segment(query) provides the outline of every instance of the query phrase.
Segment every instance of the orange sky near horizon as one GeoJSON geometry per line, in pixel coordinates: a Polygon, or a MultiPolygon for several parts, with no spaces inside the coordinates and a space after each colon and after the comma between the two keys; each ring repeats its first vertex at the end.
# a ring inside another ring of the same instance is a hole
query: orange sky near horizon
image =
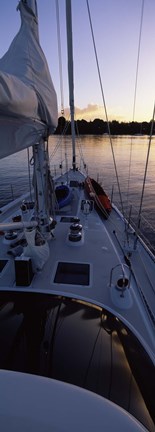
{"type": "MultiPolygon", "coordinates": [[[[81,108],[75,107],[75,120],[81,120],[92,121],[96,119],[100,119],[106,121],[106,119],[103,106],[95,104],[88,104],[86,108],[81,108]]],[[[140,117],[141,118],[136,117],[136,119],[131,118],[127,118],[126,116],[121,115],[121,108],[120,111],[120,115],[118,115],[119,110],[118,106],[116,112],[112,112],[112,109],[108,114],[108,120],[111,121],[115,120],[119,122],[128,122],[135,121],[140,122],[140,123],[144,121],[148,122],[152,119],[151,115],[146,118],[140,117]]],[[[62,115],[68,120],[70,119],[70,112],[69,107],[64,109],[64,114],[59,113],[59,117],[62,115]]]]}
{"type": "MultiPolygon", "coordinates": [[[[114,120],[126,122],[137,121],[150,121],[153,116],[153,110],[155,95],[155,57],[154,53],[155,41],[155,0],[145,0],[139,57],[139,64],[137,78],[136,98],[134,110],[134,100],[136,80],[136,74],[142,5],[143,0],[89,0],[90,9],[97,52],[106,105],[109,121],[114,120]]],[[[72,0],[73,29],[74,73],[75,93],[74,97],[75,105],[75,118],[92,121],[96,118],[106,119],[102,99],[101,91],[95,58],[86,4],[85,0],[72,0]]],[[[38,10],[40,42],[48,63],[58,100],[59,114],[61,111],[60,78],[56,19],[55,0],[37,0],[38,10]]],[[[16,10],[18,0],[12,0],[8,2],[1,0],[0,29],[0,58],[4,55],[20,27],[20,14],[16,10]]],[[[60,0],[59,4],[61,36],[62,65],[64,96],[64,105],[65,117],[69,117],[68,110],[69,102],[68,87],[65,10],[65,0],[60,0]]]]}

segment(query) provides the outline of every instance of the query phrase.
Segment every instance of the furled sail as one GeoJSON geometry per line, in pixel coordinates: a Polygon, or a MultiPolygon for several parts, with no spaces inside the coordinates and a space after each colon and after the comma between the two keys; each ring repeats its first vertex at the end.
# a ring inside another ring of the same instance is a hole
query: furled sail
{"type": "Polygon", "coordinates": [[[57,123],[57,99],[45,56],[41,48],[39,41],[38,31],[37,8],[35,0],[21,0],[18,6],[21,16],[21,26],[18,33],[12,42],[9,49],[6,53],[0,60],[0,158],[7,156],[39,142],[45,137],[49,136],[55,130],[57,123]]]}

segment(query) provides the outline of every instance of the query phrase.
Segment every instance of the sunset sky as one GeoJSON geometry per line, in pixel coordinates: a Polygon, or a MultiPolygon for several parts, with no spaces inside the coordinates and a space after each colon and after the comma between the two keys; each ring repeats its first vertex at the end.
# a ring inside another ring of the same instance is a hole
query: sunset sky
{"type": "MultiPolygon", "coordinates": [[[[145,0],[140,55],[135,114],[133,119],[133,110],[136,72],[142,0],[89,0],[90,9],[104,93],[109,119],[121,121],[144,120],[149,121],[152,117],[155,94],[155,0],[145,0]]],[[[95,118],[105,118],[103,105],[91,35],[86,4],[86,0],[72,0],[74,57],[75,95],[76,118],[91,120],[95,118]]],[[[39,27],[41,44],[47,59],[58,98],[59,111],[61,106],[58,55],[55,0],[38,0],[39,27]]],[[[20,25],[20,14],[16,10],[18,0],[0,0],[1,9],[0,18],[0,58],[5,53],[18,30],[20,25]]],[[[65,10],[65,0],[59,0],[62,51],[63,85],[65,117],[68,118],[68,89],[66,43],[65,10]]]]}

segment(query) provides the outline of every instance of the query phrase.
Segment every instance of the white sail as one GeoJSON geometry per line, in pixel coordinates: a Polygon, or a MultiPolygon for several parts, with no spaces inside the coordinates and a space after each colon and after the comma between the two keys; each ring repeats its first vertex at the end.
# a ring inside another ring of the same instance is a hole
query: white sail
{"type": "Polygon", "coordinates": [[[21,26],[18,33],[12,42],[8,51],[0,60],[0,158],[9,155],[39,142],[43,137],[51,134],[57,125],[57,100],[56,95],[49,71],[47,63],[39,42],[36,2],[31,0],[25,1],[21,0],[18,7],[21,15],[21,26]]]}

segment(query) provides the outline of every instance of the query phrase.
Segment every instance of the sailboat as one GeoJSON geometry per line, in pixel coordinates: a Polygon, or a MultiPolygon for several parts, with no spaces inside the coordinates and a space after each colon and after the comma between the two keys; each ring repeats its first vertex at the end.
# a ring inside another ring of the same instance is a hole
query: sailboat
{"type": "Polygon", "coordinates": [[[34,164],[33,191],[24,195],[1,208],[0,219],[0,398],[0,431],[15,430],[25,432],[29,430],[46,431],[52,430],[83,431],[100,429],[106,431],[155,431],[155,407],[154,403],[155,385],[155,258],[130,223],[113,203],[107,218],[102,217],[85,187],[86,175],[78,168],[76,160],[76,144],[74,126],[73,59],[72,39],[71,0],[66,0],[66,10],[68,38],[69,81],[73,152],[72,165],[66,173],[53,179],[49,170],[48,138],[57,126],[57,98],[44,54],[39,44],[37,6],[35,0],[20,0],[18,7],[21,17],[21,27],[8,51],[0,61],[0,158],[32,146],[34,164]],[[58,206],[54,188],[68,184],[72,192],[72,200],[62,207],[58,206]]]}

